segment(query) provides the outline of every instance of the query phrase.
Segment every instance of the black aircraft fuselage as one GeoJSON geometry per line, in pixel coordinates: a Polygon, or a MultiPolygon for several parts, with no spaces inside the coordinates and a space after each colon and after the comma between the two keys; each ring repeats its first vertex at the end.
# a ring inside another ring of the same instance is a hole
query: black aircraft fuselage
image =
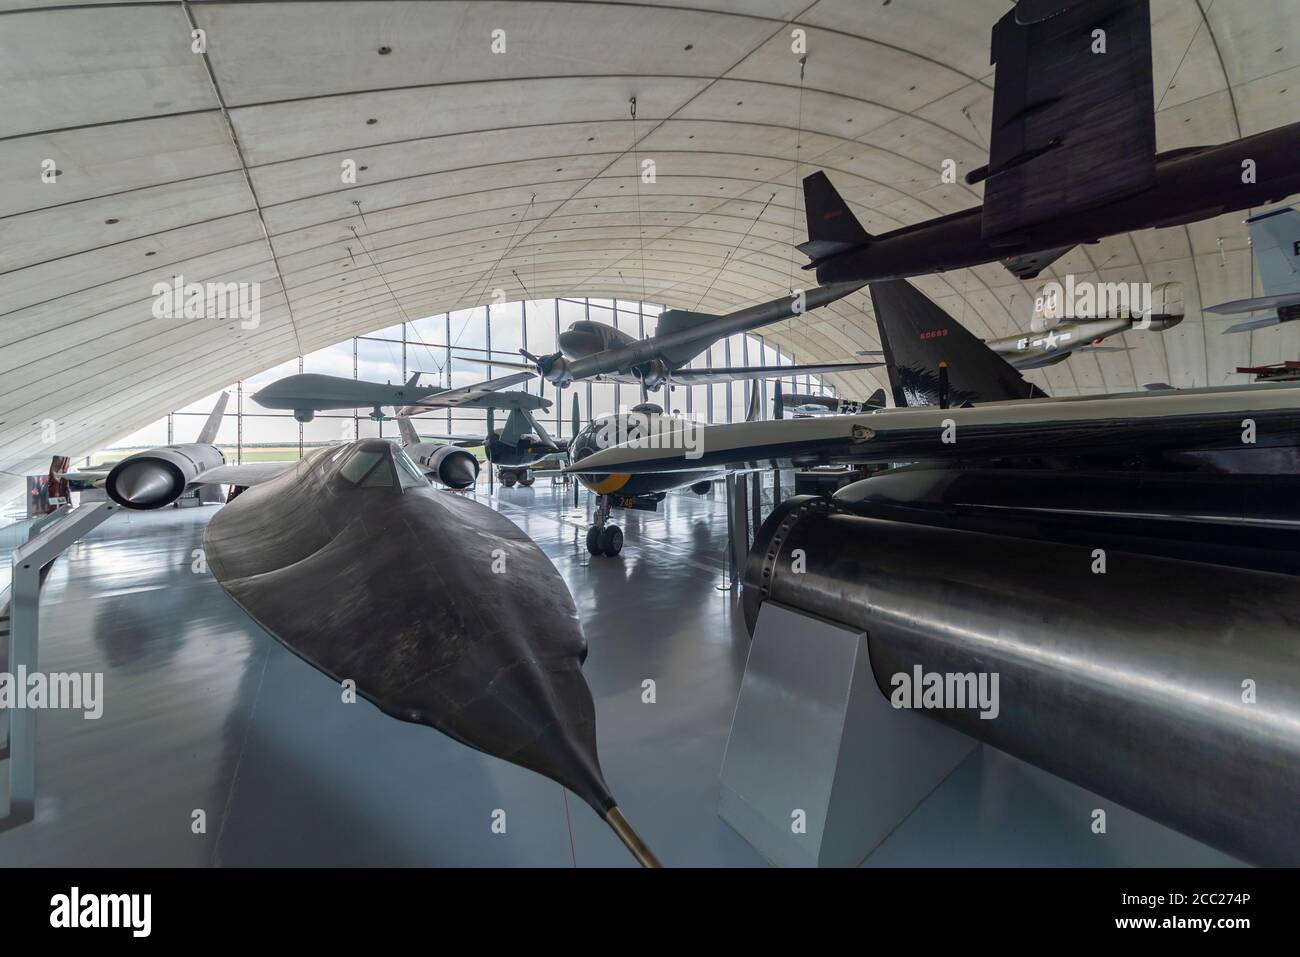
{"type": "Polygon", "coordinates": [[[1156,156],[1156,184],[1151,188],[1119,200],[1042,223],[1014,234],[985,238],[982,234],[983,207],[979,206],[870,238],[866,244],[819,260],[814,264],[819,282],[871,281],[904,278],[973,266],[1035,252],[1095,242],[1105,237],[1145,229],[1184,225],[1232,212],[1280,201],[1300,191],[1300,123],[1295,123],[1219,145],[1169,151],[1156,156]],[[1247,161],[1253,161],[1253,176],[1247,177],[1247,161]]]}

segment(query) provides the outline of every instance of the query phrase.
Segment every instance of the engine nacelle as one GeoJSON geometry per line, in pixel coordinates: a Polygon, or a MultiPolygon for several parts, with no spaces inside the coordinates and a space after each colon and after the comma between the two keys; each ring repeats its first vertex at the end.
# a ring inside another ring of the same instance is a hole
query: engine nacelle
{"type": "Polygon", "coordinates": [[[225,463],[222,454],[211,445],[192,444],[156,448],[129,456],[117,464],[109,473],[105,481],[105,491],[111,499],[126,508],[144,510],[160,508],[175,502],[202,471],[225,463]]]}
{"type": "Polygon", "coordinates": [[[456,446],[446,445],[423,457],[421,464],[429,471],[433,473],[436,480],[449,488],[460,490],[473,486],[477,479],[480,467],[477,457],[464,449],[456,446]]]}
{"type": "Polygon", "coordinates": [[[655,391],[667,380],[669,372],[666,365],[661,359],[656,359],[636,367],[633,371],[641,381],[647,390],[655,391]]]}

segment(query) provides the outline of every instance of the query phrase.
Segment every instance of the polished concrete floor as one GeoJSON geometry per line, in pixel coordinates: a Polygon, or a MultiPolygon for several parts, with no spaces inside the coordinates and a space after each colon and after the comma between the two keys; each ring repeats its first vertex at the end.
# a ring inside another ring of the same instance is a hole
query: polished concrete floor
{"type": "MultiPolygon", "coordinates": [[[[264,635],[194,560],[213,507],[119,514],[70,550],[50,571],[42,602],[41,669],[104,672],[106,709],[98,722],[64,710],[40,714],[37,820],[0,834],[0,865],[461,865],[624,866],[631,859],[595,815],[549,780],[470,750],[428,728],[387,719],[366,702],[342,706],[338,687],[264,635]],[[505,810],[506,834],[492,832],[493,813],[505,810]]],[[[619,559],[591,558],[583,547],[588,511],[543,477],[533,489],[499,489],[491,501],[540,544],[567,580],[583,620],[591,651],[584,670],[596,700],[601,756],[606,776],[627,815],[669,866],[761,866],[764,859],[717,817],[718,774],[749,643],[735,593],[719,591],[727,523],[721,498],[671,495],[657,513],[620,513],[627,543],[619,559]],[[656,681],[657,703],[642,703],[642,680],[656,681]]],[[[1223,864],[1229,860],[1120,808],[1111,813],[1110,840],[1097,839],[1086,826],[1097,798],[995,751],[974,754],[868,859],[868,865],[995,864],[1223,864]]]]}

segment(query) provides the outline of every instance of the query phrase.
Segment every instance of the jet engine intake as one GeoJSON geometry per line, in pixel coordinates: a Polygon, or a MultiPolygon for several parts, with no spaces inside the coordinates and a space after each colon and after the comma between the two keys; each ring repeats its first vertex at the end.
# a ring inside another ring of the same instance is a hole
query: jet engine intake
{"type": "Polygon", "coordinates": [[[477,457],[463,448],[447,445],[427,456],[426,467],[433,472],[438,482],[452,489],[460,490],[470,487],[476,482],[480,466],[477,457]]]}
{"type": "Polygon", "coordinates": [[[160,508],[175,502],[184,491],[188,483],[185,469],[178,463],[160,455],[145,454],[131,457],[121,462],[111,470],[105,481],[105,490],[111,499],[126,508],[144,510],[160,508]]]}

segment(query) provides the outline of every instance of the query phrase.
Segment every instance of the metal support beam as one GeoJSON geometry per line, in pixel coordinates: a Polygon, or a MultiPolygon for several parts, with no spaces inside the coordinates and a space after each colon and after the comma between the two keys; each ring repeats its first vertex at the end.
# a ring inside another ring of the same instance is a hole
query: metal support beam
{"type": "Polygon", "coordinates": [[[732,534],[730,543],[732,560],[730,574],[730,583],[735,586],[746,563],[749,547],[748,490],[748,476],[744,473],[734,473],[731,478],[734,485],[729,496],[728,504],[732,511],[733,517],[730,526],[732,534]]]}
{"type": "MultiPolygon", "coordinates": [[[[108,518],[119,506],[110,502],[98,502],[69,510],[13,551],[7,671],[16,675],[22,668],[30,675],[39,669],[39,594],[42,570],[74,543],[108,518]]],[[[35,787],[36,713],[28,708],[14,708],[9,713],[9,776],[6,814],[0,818],[0,832],[33,820],[35,809],[35,787]]]]}

